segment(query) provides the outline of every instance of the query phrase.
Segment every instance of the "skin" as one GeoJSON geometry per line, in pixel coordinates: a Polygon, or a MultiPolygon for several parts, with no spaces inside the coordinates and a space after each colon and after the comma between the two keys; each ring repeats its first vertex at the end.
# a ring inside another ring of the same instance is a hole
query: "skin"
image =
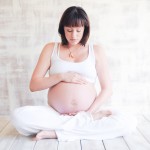
{"type": "MultiPolygon", "coordinates": [[[[44,47],[40,56],[37,64],[33,73],[30,84],[30,90],[33,91],[37,91],[46,89],[51,88],[52,90],[49,90],[48,97],[49,97],[54,94],[51,93],[56,86],[61,84],[65,84],[69,86],[70,84],[74,84],[76,86],[83,87],[87,86],[87,88],[91,87],[84,77],[77,73],[73,72],[69,72],[51,75],[49,77],[45,77],[46,74],[49,69],[50,65],[50,60],[52,52],[54,45],[54,43],[49,43],[44,47]]],[[[107,116],[111,115],[111,111],[99,111],[100,106],[108,99],[109,99],[112,94],[112,88],[110,80],[107,62],[105,54],[102,48],[103,47],[97,46],[99,45],[94,45],[94,50],[96,61],[96,69],[99,80],[101,87],[101,91],[98,95],[94,95],[94,92],[92,93],[94,96],[93,100],[92,100],[90,105],[84,109],[79,110],[77,109],[74,111],[61,112],[56,109],[59,113],[66,115],[75,115],[80,111],[86,111],[90,113],[93,117],[94,120],[100,119],[107,116]]],[[[82,38],[84,30],[84,27],[80,26],[82,27],[64,27],[64,30],[66,38],[68,42],[68,45],[66,46],[61,45],[60,57],[66,61],[79,62],[83,61],[87,58],[88,54],[88,44],[84,47],[79,44],[79,43],[82,38]],[[72,58],[68,57],[68,48],[70,49],[74,57],[75,58],[72,58]],[[79,50],[82,48],[82,51],[79,50]]],[[[35,140],[39,140],[45,138],[57,138],[56,135],[55,131],[41,131],[36,135],[35,140]]],[[[51,101],[49,101],[50,105],[51,101]]]]}

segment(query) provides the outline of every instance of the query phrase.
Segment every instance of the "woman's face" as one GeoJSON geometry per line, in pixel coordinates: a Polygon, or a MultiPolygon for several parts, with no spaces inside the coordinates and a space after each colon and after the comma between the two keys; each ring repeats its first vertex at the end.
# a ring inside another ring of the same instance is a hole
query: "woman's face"
{"type": "Polygon", "coordinates": [[[65,26],[64,28],[65,36],[68,42],[68,44],[73,45],[74,45],[78,44],[81,40],[83,36],[84,30],[84,26],[76,27],[69,27],[65,26]]]}

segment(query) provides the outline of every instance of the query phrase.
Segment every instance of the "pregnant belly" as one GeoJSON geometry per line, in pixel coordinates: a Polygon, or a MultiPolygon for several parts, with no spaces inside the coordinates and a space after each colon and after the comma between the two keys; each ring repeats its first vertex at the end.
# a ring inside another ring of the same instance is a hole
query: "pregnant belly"
{"type": "Polygon", "coordinates": [[[88,84],[77,84],[61,82],[60,83],[54,86],[53,88],[49,89],[48,96],[48,104],[52,107],[57,111],[60,113],[75,113],[79,111],[86,111],[91,105],[95,99],[96,95],[96,91],[94,85],[90,83],[88,84]]]}

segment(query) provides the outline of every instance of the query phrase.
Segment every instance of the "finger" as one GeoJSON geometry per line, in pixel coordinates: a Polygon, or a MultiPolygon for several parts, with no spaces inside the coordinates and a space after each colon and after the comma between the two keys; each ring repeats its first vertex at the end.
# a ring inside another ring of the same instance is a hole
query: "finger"
{"type": "Polygon", "coordinates": [[[74,116],[78,113],[69,113],[69,116],[74,116]]]}
{"type": "Polygon", "coordinates": [[[76,83],[77,82],[81,84],[86,84],[88,82],[84,79],[76,79],[76,83]]]}
{"type": "Polygon", "coordinates": [[[60,114],[64,116],[70,115],[68,114],[60,114]]]}
{"type": "Polygon", "coordinates": [[[80,84],[87,84],[84,82],[79,80],[75,80],[71,83],[80,84]]]}

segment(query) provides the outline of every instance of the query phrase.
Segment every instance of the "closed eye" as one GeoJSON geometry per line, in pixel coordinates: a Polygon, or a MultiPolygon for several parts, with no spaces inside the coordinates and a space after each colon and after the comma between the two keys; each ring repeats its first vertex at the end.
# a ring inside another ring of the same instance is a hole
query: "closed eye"
{"type": "Polygon", "coordinates": [[[72,30],[67,30],[68,32],[72,32],[72,30]]]}

